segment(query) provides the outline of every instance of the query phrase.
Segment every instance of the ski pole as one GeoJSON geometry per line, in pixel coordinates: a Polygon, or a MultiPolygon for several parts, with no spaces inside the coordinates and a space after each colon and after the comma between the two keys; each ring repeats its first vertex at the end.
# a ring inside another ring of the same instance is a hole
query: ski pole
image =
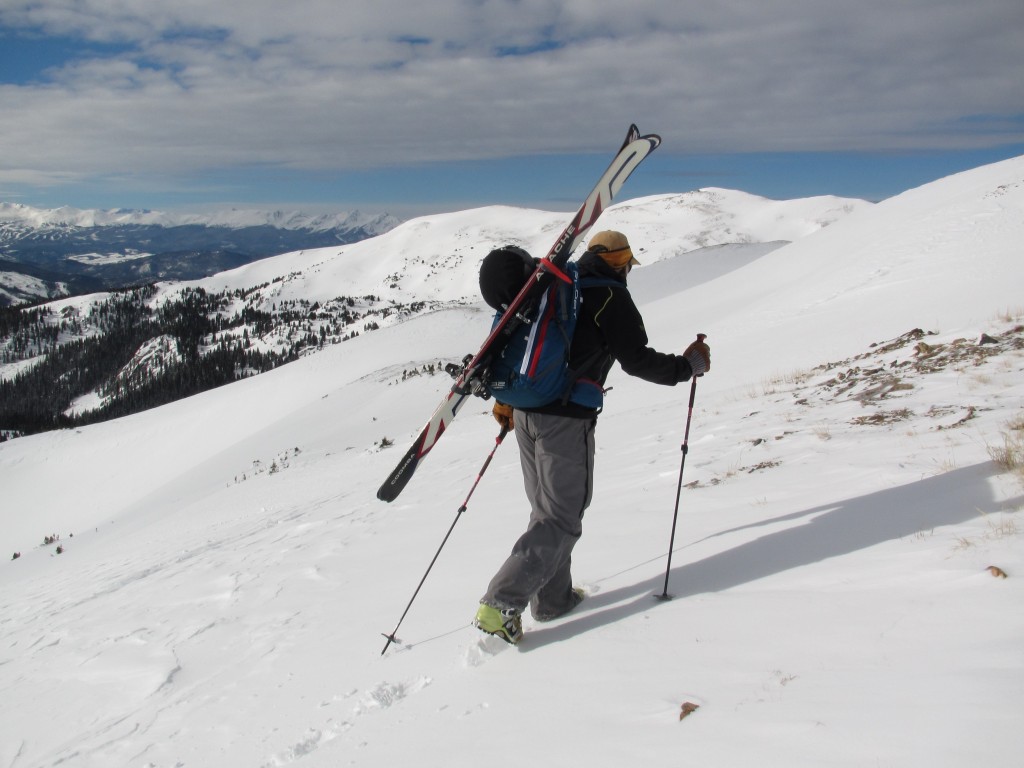
{"type": "MultiPolygon", "coordinates": [[[[672,598],[668,593],[668,588],[677,522],[682,486],[683,472],[688,451],[688,441],[696,391],[697,380],[702,373],[692,378],[684,437],[681,447],[681,461],[676,494],[667,565],[663,593],[654,597],[663,600],[668,600],[672,598]]],[[[698,333],[697,339],[700,343],[706,338],[706,334],[698,333]]]]}
{"type": "Polygon", "coordinates": [[[460,517],[467,509],[469,501],[476,489],[493,458],[498,448],[509,431],[507,427],[503,426],[498,435],[494,446],[487,457],[480,470],[462,505],[458,509],[457,514],[418,585],[392,633],[388,634],[380,633],[388,639],[381,653],[382,657],[392,642],[397,642],[396,633],[411,607],[430,572],[453,531],[460,517]]]}

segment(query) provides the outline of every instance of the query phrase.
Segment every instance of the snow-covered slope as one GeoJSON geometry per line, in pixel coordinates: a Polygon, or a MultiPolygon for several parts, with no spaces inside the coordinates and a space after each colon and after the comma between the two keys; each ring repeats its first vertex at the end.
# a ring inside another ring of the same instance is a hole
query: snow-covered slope
{"type": "MultiPolygon", "coordinates": [[[[126,419],[0,444],[1,545],[23,555],[0,568],[0,765],[435,765],[544,763],[582,765],[973,766],[1017,761],[1024,678],[1023,486],[991,460],[989,449],[1024,436],[1023,274],[1015,257],[1024,233],[1024,158],[955,176],[857,212],[786,247],[750,252],[715,246],[684,253],[637,225],[651,253],[630,278],[656,348],[679,350],[699,331],[710,334],[713,370],[699,381],[666,603],[651,598],[663,590],[688,386],[658,387],[617,374],[598,431],[598,477],[573,571],[590,596],[575,614],[545,626],[527,619],[527,640],[516,650],[481,638],[469,625],[479,595],[526,522],[514,439],[502,445],[386,655],[379,654],[484,460],[497,430],[484,401],[466,408],[397,502],[383,506],[373,494],[449,384],[445,377],[408,372],[470,351],[488,325],[479,305],[436,311],[355,339],[267,374],[126,419]],[[65,552],[39,543],[55,532],[65,552]]],[[[396,233],[404,289],[454,298],[471,287],[459,259],[459,217],[396,233]]],[[[374,292],[398,267],[360,258],[349,273],[322,254],[294,255],[294,289],[314,293],[345,277],[374,292]]],[[[546,245],[554,219],[510,210],[495,218],[494,240],[546,245]]],[[[599,225],[627,228],[628,209],[609,211],[599,225]]]]}
{"type": "MultiPolygon", "coordinates": [[[[41,297],[60,295],[66,291],[66,285],[58,283],[53,284],[39,278],[19,273],[4,271],[0,268],[0,306],[8,304],[16,304],[28,301],[37,300],[41,297]]],[[[1,267],[4,262],[0,262],[1,267]]]]}
{"type": "MultiPolygon", "coordinates": [[[[349,295],[372,294],[402,300],[476,300],[479,294],[477,273],[479,261],[492,247],[515,243],[538,257],[546,254],[572,214],[497,206],[484,208],[425,217],[406,222],[380,237],[337,248],[314,249],[265,260],[203,280],[200,284],[209,290],[245,288],[285,275],[289,276],[276,290],[274,300],[302,298],[323,301],[336,297],[342,285],[349,295]]],[[[780,202],[732,190],[710,189],[682,194],[642,197],[612,206],[603,215],[597,227],[619,229],[628,232],[637,254],[645,265],[710,246],[775,243],[800,239],[857,211],[872,208],[871,202],[829,196],[780,202]]]]}
{"type": "MultiPolygon", "coordinates": [[[[501,207],[419,218],[390,233],[358,244],[292,252],[206,279],[187,282],[163,282],[146,301],[151,310],[180,300],[184,294],[202,288],[208,298],[202,307],[218,329],[203,339],[202,351],[229,349],[237,358],[241,348],[270,355],[304,354],[452,302],[478,301],[477,270],[481,257],[496,244],[519,241],[540,254],[555,240],[570,215],[501,207]]],[[[698,248],[700,243],[716,243],[698,260],[704,279],[720,274],[785,243],[777,238],[803,236],[869,203],[829,198],[778,202],[726,190],[707,190],[683,195],[642,198],[611,208],[604,217],[607,225],[629,229],[646,263],[698,248]]],[[[108,314],[109,293],[51,301],[45,321],[62,344],[102,332],[97,323],[108,314]],[[66,312],[82,321],[72,327],[64,324],[66,312]]],[[[92,392],[81,393],[71,413],[111,406],[111,392],[126,400],[137,387],[122,388],[113,378],[117,370],[109,369],[92,392]]],[[[29,356],[41,361],[41,345],[20,332],[16,337],[0,338],[0,349],[9,365],[0,364],[0,377],[12,376],[10,369],[29,356]]],[[[144,343],[129,366],[144,373],[153,359],[144,343]]],[[[153,334],[174,333],[172,328],[156,327],[153,334]]],[[[167,383],[150,381],[146,384],[167,388],[167,383]]]]}
{"type": "Polygon", "coordinates": [[[823,230],[776,251],[690,296],[686,311],[735,354],[722,354],[724,374],[740,376],[746,359],[759,354],[765,344],[771,345],[778,372],[856,353],[869,344],[916,327],[969,332],[998,314],[1024,309],[1024,271],[1020,265],[1021,244],[1024,240],[1024,161],[1023,157],[974,170],[902,194],[873,208],[855,212],[823,230]]]}

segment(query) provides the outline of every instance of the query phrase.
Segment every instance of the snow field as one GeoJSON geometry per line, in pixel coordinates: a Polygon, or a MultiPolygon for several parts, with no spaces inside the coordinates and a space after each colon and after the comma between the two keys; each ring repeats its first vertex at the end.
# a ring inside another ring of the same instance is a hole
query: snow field
{"type": "Polygon", "coordinates": [[[136,416],[81,430],[18,439],[0,446],[5,545],[24,554],[0,570],[0,765],[145,766],[420,765],[521,765],[524,760],[604,766],[655,764],[968,767],[1017,759],[1024,687],[1023,485],[990,459],[1024,404],[1021,312],[1004,312],[1020,303],[1021,161],[1011,161],[945,180],[847,217],[796,243],[702,271],[693,254],[665,257],[631,276],[655,348],[680,350],[698,331],[710,334],[713,368],[698,384],[669,583],[670,601],[655,600],[663,587],[689,385],[660,388],[617,374],[599,425],[596,488],[573,570],[589,597],[573,615],[545,625],[526,617],[526,640],[514,649],[470,628],[476,600],[526,522],[515,440],[503,444],[385,656],[380,653],[498,433],[487,402],[471,402],[395,504],[376,502],[375,491],[449,384],[445,376],[400,377],[402,369],[468,353],[488,318],[478,307],[443,310],[369,334],[261,376],[136,416]],[[32,542],[59,532],[65,553],[32,542]],[[700,707],[680,720],[686,702],[700,707]],[[999,342],[978,346],[982,332],[999,342]]]}

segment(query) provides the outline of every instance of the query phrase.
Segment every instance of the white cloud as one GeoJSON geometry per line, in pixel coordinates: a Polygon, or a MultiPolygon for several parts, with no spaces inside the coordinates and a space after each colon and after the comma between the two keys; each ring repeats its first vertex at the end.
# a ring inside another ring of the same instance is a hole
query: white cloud
{"type": "Polygon", "coordinates": [[[36,175],[164,173],[252,165],[337,169],[602,148],[631,121],[663,134],[667,151],[702,152],[972,147],[1024,141],[1024,50],[1019,42],[1024,12],[1019,0],[983,0],[970,4],[925,0],[824,4],[810,0],[747,0],[696,7],[673,0],[636,0],[628,4],[601,0],[439,0],[430,4],[379,0],[373,3],[175,0],[52,0],[45,4],[8,2],[0,12],[0,25],[120,44],[115,52],[66,63],[42,83],[0,85],[0,180],[36,175]]]}

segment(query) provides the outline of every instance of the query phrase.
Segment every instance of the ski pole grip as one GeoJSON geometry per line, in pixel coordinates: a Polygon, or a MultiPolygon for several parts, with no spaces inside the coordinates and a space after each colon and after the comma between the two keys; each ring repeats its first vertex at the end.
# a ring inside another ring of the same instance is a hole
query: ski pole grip
{"type": "MultiPolygon", "coordinates": [[[[695,392],[693,390],[695,387],[696,382],[696,378],[699,378],[703,376],[703,374],[698,374],[694,378],[694,384],[691,392],[690,405],[692,409],[695,392]]],[[[697,333],[696,339],[698,343],[703,343],[706,338],[707,338],[707,334],[701,333],[697,333]]]]}

